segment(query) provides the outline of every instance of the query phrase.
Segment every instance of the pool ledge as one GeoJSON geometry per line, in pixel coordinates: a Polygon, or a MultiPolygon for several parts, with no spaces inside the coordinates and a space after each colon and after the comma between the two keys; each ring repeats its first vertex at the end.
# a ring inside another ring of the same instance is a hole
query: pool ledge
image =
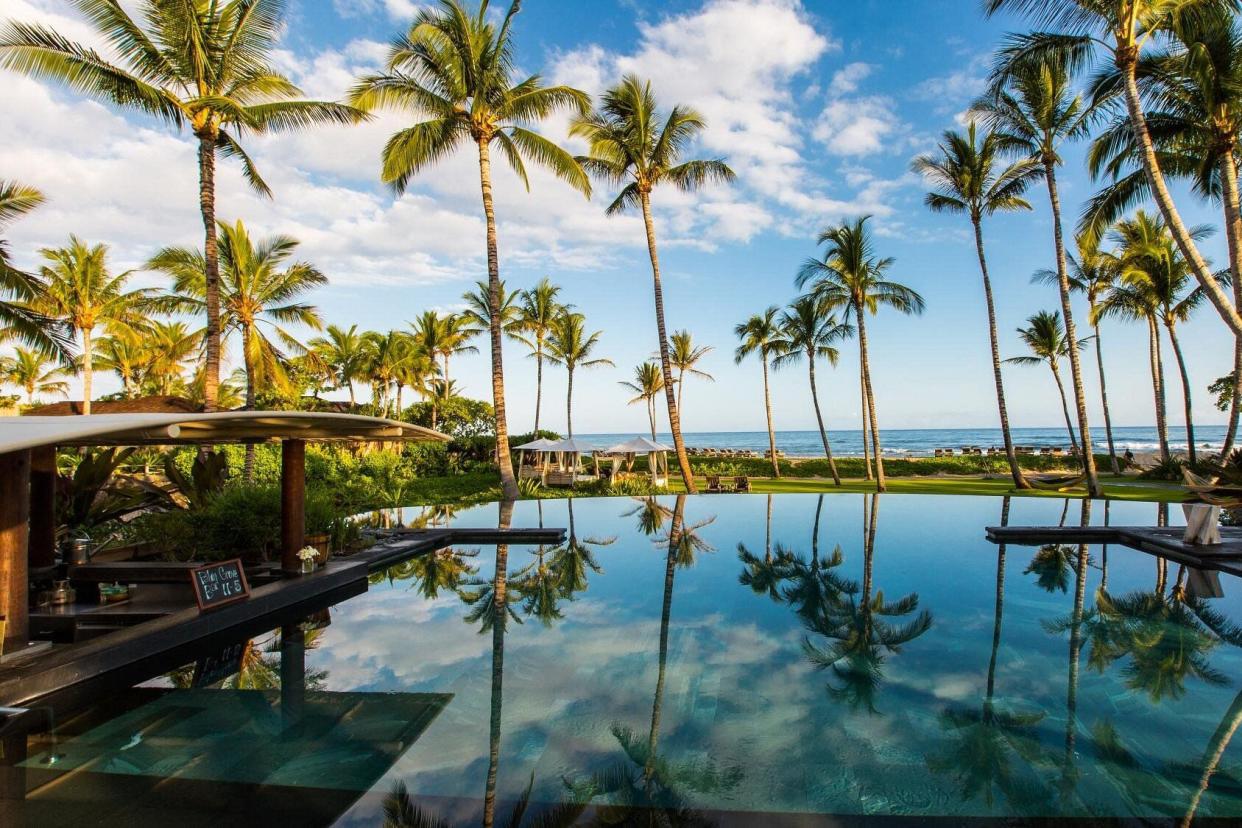
{"type": "Polygon", "coordinates": [[[559,543],[565,539],[565,529],[504,529],[441,528],[421,530],[395,530],[368,549],[345,558],[334,559],[317,572],[255,587],[248,600],[203,613],[193,606],[83,643],[54,648],[51,652],[0,667],[0,707],[61,706],[131,685],[194,660],[189,648],[207,652],[244,638],[257,635],[368,590],[368,575],[414,556],[461,544],[477,545],[559,543]]]}
{"type": "Polygon", "coordinates": [[[1183,528],[1177,527],[1113,527],[1091,526],[1086,527],[1036,526],[993,526],[986,529],[987,538],[990,542],[1023,545],[1064,544],[1116,544],[1162,557],[1197,568],[1215,570],[1242,577],[1242,527],[1221,527],[1222,544],[1209,546],[1188,544],[1182,541],[1183,528]]]}

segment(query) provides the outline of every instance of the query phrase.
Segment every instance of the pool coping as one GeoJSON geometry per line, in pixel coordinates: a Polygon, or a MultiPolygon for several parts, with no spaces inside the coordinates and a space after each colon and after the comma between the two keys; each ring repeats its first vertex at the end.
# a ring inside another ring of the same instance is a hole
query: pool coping
{"type": "Polygon", "coordinates": [[[1169,559],[1198,569],[1213,570],[1242,577],[1242,527],[1221,527],[1222,544],[1209,546],[1189,544],[1182,541],[1183,527],[1034,526],[993,526],[986,529],[987,540],[997,544],[1034,545],[1067,543],[1116,544],[1169,559]]]}

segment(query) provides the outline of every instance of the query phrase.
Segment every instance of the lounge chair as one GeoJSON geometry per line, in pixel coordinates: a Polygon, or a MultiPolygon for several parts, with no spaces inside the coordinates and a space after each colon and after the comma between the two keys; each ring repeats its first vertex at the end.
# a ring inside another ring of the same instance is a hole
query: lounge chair
{"type": "Polygon", "coordinates": [[[707,484],[706,493],[722,493],[724,490],[721,485],[720,478],[719,476],[707,476],[706,480],[707,484]]]}
{"type": "Polygon", "coordinates": [[[740,493],[749,493],[750,489],[749,480],[747,476],[737,476],[734,480],[734,487],[733,491],[740,493]]]}
{"type": "Polygon", "coordinates": [[[1086,474],[1080,473],[1078,474],[1049,474],[1041,475],[1023,474],[1024,478],[1035,488],[1047,491],[1063,492],[1080,485],[1086,480],[1086,474]]]}

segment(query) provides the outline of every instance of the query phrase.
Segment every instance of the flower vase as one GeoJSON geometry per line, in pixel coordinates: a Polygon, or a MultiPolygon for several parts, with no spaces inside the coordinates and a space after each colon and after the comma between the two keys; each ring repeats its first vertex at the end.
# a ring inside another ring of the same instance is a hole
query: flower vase
{"type": "Polygon", "coordinates": [[[308,557],[303,559],[302,560],[302,565],[301,570],[302,574],[309,574],[314,572],[317,563],[313,557],[308,557]]]}

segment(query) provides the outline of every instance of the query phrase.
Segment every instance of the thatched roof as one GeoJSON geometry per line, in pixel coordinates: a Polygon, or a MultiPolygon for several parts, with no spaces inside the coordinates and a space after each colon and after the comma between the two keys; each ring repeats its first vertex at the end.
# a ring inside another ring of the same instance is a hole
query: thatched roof
{"type": "MultiPolygon", "coordinates": [[[[202,405],[181,397],[171,396],[149,396],[139,398],[92,402],[92,414],[174,414],[199,413],[203,411],[202,405]]],[[[28,409],[24,412],[24,416],[70,416],[83,414],[81,401],[64,401],[28,409]]]]}

